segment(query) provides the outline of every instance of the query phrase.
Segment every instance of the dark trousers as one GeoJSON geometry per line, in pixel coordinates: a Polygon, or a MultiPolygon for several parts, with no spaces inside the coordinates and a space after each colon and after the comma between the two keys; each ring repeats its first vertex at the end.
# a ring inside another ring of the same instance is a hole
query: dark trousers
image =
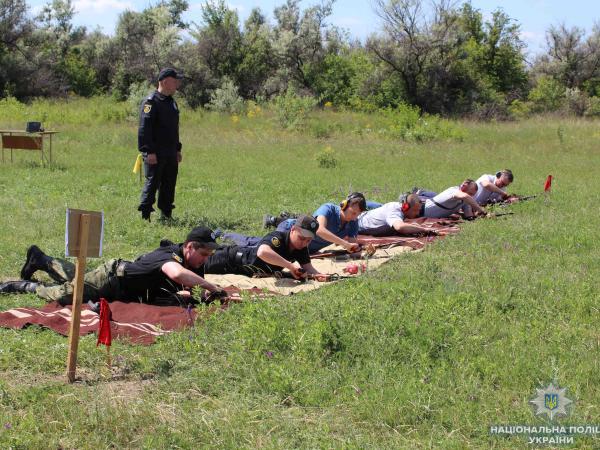
{"type": "Polygon", "coordinates": [[[157,160],[157,164],[151,165],[146,162],[148,156],[144,153],[144,166],[146,181],[141,193],[140,204],[137,210],[141,211],[152,212],[157,190],[159,191],[158,200],[158,207],[166,216],[170,216],[172,210],[175,206],[174,203],[176,182],[178,173],[178,163],[175,155],[169,156],[158,155],[157,160]]]}
{"type": "Polygon", "coordinates": [[[222,237],[226,240],[230,240],[236,244],[234,245],[246,247],[257,246],[262,239],[262,237],[254,236],[248,236],[237,233],[224,233],[222,237]]]}
{"type": "Polygon", "coordinates": [[[211,256],[207,260],[204,265],[204,270],[206,274],[237,274],[251,277],[255,274],[265,272],[265,264],[256,258],[256,249],[251,247],[240,247],[236,245],[220,248],[211,256]]]}

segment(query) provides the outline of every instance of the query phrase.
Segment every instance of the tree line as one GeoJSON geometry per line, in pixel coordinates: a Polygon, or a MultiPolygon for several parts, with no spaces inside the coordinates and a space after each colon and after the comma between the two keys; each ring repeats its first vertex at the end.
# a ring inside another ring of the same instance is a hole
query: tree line
{"type": "Polygon", "coordinates": [[[374,8],[383,26],[363,43],[352,38],[347,32],[328,23],[335,0],[330,0],[302,9],[299,0],[289,0],[274,9],[272,24],[261,9],[255,7],[242,24],[236,11],[228,7],[223,0],[210,0],[202,5],[202,23],[186,23],[182,16],[189,6],[187,0],[161,0],[140,12],[126,11],[119,16],[113,36],[73,25],[75,12],[71,0],[52,0],[33,18],[25,0],[0,0],[0,97],[14,97],[23,101],[36,97],[109,95],[121,100],[143,95],[162,67],[173,66],[185,73],[182,95],[192,108],[207,106],[226,109],[245,100],[266,101],[285,94],[310,97],[317,102],[366,112],[406,104],[428,113],[485,118],[517,117],[540,111],[566,111],[579,115],[600,115],[600,24],[589,32],[560,24],[548,27],[545,52],[527,63],[519,24],[498,7],[487,20],[470,2],[458,4],[449,0],[374,0],[374,8]]]}

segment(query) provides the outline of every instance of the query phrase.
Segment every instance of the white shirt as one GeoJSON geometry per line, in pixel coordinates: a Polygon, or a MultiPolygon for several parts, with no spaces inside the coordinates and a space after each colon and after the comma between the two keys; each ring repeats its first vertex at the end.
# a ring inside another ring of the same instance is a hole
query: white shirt
{"type": "Polygon", "coordinates": [[[392,226],[397,220],[404,221],[404,214],[401,210],[401,204],[398,202],[389,202],[378,208],[363,213],[358,217],[359,234],[365,234],[379,236],[392,235],[397,233],[392,226]]]}
{"type": "MultiPolygon", "coordinates": [[[[499,194],[486,189],[482,185],[483,181],[487,180],[491,183],[494,183],[496,179],[496,175],[485,174],[478,178],[476,182],[478,186],[478,190],[474,198],[477,203],[481,205],[485,205],[489,203],[493,203],[502,200],[502,196],[499,194]]],[[[500,188],[504,191],[505,191],[505,188],[500,188]]]]}
{"type": "Polygon", "coordinates": [[[454,186],[449,188],[435,196],[433,199],[427,199],[425,203],[424,213],[424,217],[431,218],[443,218],[448,217],[452,214],[457,213],[463,205],[463,200],[453,198],[456,193],[460,190],[458,186],[454,186]]]}

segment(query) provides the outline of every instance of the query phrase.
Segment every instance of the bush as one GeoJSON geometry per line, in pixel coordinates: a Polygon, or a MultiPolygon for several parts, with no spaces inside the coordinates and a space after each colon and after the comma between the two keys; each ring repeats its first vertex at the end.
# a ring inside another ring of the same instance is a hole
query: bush
{"type": "Polygon", "coordinates": [[[523,119],[527,117],[531,114],[532,110],[532,105],[528,102],[524,102],[520,100],[514,100],[507,109],[511,117],[512,118],[518,120],[523,119]]]}
{"type": "Polygon", "coordinates": [[[586,94],[577,88],[567,88],[565,91],[565,101],[568,111],[578,116],[583,116],[588,108],[588,98],[586,94]]]}
{"type": "Polygon", "coordinates": [[[225,78],[220,88],[215,89],[211,95],[211,99],[207,107],[212,110],[223,113],[235,114],[239,114],[243,113],[245,108],[244,101],[238,93],[238,88],[231,79],[225,78]]]}
{"type": "Polygon", "coordinates": [[[79,96],[90,97],[98,93],[99,89],[96,82],[96,73],[94,69],[88,65],[78,52],[72,51],[66,57],[62,63],[62,69],[69,82],[71,91],[79,96]]]}
{"type": "Polygon", "coordinates": [[[560,83],[551,77],[547,76],[543,76],[538,78],[536,86],[530,91],[528,99],[533,103],[533,108],[535,112],[543,112],[556,111],[562,106],[565,94],[565,89],[560,83]]]}
{"type": "Polygon", "coordinates": [[[595,97],[589,97],[587,108],[585,112],[585,116],[590,117],[600,117],[600,97],[593,96],[595,97]]]}
{"type": "Polygon", "coordinates": [[[275,108],[280,125],[286,129],[299,129],[304,126],[310,113],[317,104],[317,100],[312,97],[306,96],[298,96],[293,88],[289,88],[284,94],[275,97],[274,102],[275,108]]]}
{"type": "Polygon", "coordinates": [[[337,131],[341,131],[341,126],[338,124],[328,122],[322,118],[311,120],[308,126],[308,130],[310,134],[314,137],[318,139],[325,139],[329,138],[337,131]]]}
{"type": "Polygon", "coordinates": [[[128,110],[128,116],[131,118],[137,118],[139,115],[142,101],[154,91],[154,89],[146,80],[141,82],[135,82],[130,85],[127,98],[128,110]]]}
{"type": "Polygon", "coordinates": [[[406,141],[423,142],[439,139],[448,138],[460,140],[464,139],[464,132],[456,125],[447,120],[439,118],[438,116],[425,114],[421,116],[419,108],[411,105],[401,104],[394,109],[388,108],[383,110],[385,122],[387,122],[387,128],[380,130],[380,134],[387,134],[394,138],[398,138],[406,141]]]}
{"type": "Polygon", "coordinates": [[[337,167],[338,163],[335,152],[331,146],[327,146],[320,152],[315,155],[315,157],[318,163],[319,167],[324,168],[333,168],[337,167]]]}

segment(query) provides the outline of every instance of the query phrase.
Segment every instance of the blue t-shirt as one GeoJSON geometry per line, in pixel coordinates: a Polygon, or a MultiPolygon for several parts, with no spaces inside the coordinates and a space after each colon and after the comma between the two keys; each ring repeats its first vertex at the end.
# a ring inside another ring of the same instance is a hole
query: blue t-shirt
{"type": "MultiPolygon", "coordinates": [[[[326,229],[338,237],[343,238],[347,237],[352,238],[358,236],[358,221],[354,220],[346,223],[342,226],[341,219],[341,207],[332,203],[327,203],[320,206],[312,215],[316,218],[323,215],[327,221],[326,229]]],[[[317,236],[309,243],[309,252],[313,253],[318,251],[327,246],[331,245],[331,242],[326,241],[317,236]]],[[[289,219],[282,222],[276,229],[280,231],[286,231],[290,229],[296,221],[295,219],[289,219]]]]}

